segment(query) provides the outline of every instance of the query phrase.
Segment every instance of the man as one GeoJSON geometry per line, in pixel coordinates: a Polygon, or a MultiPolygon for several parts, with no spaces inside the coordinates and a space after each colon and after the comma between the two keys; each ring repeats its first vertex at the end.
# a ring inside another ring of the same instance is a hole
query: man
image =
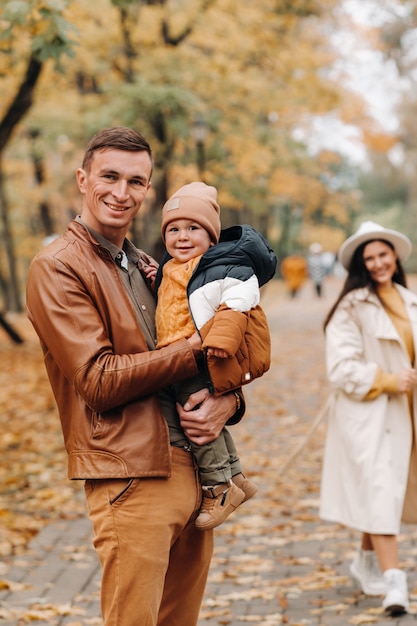
{"type": "MultiPolygon", "coordinates": [[[[201,491],[193,458],[184,439],[168,430],[166,418],[176,407],[168,386],[196,374],[201,344],[197,334],[155,351],[154,299],[146,284],[147,269],[155,262],[125,238],[131,223],[140,208],[149,189],[153,165],[151,148],[144,138],[132,129],[119,127],[99,131],[88,144],[82,166],[77,172],[77,180],[82,199],[82,214],[69,224],[65,233],[37,255],[31,264],[27,287],[28,315],[40,339],[49,378],[58,406],[68,458],[69,479],[84,479],[89,514],[95,533],[94,544],[102,565],[102,610],[105,626],[196,626],[213,548],[212,531],[200,532],[194,525],[201,499],[201,491]]],[[[215,398],[205,389],[192,395],[184,408],[177,407],[182,426],[189,438],[197,443],[206,443],[217,437],[225,423],[236,423],[243,413],[244,405],[240,392],[215,398]]]]}

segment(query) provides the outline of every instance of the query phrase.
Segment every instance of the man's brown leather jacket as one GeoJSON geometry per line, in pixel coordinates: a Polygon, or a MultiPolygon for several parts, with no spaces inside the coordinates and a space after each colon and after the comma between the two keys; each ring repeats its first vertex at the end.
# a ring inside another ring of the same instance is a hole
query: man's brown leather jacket
{"type": "Polygon", "coordinates": [[[64,234],[34,258],[30,268],[27,287],[27,304],[28,316],[40,339],[49,378],[58,407],[68,458],[68,473],[70,479],[143,477],[150,476],[167,477],[170,473],[170,449],[168,429],[155,392],[165,386],[197,373],[197,366],[191,347],[185,339],[156,351],[149,351],[139,327],[130,301],[119,275],[119,271],[110,255],[79,222],[71,222],[64,234]]]}

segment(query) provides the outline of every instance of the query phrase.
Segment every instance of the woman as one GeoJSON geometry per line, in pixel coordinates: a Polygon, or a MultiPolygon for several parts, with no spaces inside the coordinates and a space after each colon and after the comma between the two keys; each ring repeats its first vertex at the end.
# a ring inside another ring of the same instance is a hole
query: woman
{"type": "Polygon", "coordinates": [[[348,272],[344,287],[325,320],[327,374],[334,391],[324,456],[320,509],[320,517],[362,531],[362,542],[350,568],[351,574],[359,583],[364,593],[371,595],[385,594],[382,607],[392,614],[408,611],[407,575],[399,569],[397,538],[401,522],[417,523],[417,463],[415,439],[417,408],[415,349],[417,342],[417,297],[407,289],[404,271],[401,264],[411,253],[411,241],[399,232],[387,229],[373,222],[363,222],[356,233],[343,242],[338,254],[339,260],[348,272]]]}

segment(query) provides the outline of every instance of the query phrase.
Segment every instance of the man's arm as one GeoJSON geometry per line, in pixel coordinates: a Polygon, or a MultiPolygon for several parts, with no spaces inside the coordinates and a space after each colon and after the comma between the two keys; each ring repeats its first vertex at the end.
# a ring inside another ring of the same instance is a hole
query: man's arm
{"type": "Polygon", "coordinates": [[[158,351],[149,351],[132,312],[129,312],[130,303],[126,295],[126,310],[123,302],[116,301],[113,306],[118,308],[118,318],[123,319],[118,325],[119,349],[115,347],[115,333],[106,306],[100,304],[102,300],[93,293],[101,288],[101,284],[86,285],[88,277],[83,281],[73,269],[53,256],[45,255],[32,262],[27,285],[27,303],[28,315],[44,347],[48,371],[53,377],[64,376],[74,387],[87,405],[96,412],[104,412],[153,393],[163,387],[195,374],[198,370],[195,355],[198,349],[197,343],[181,340],[158,351]]]}

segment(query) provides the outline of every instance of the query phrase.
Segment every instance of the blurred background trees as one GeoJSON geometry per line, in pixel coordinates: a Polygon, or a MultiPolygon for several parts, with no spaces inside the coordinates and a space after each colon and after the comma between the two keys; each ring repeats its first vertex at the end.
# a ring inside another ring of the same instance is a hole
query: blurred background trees
{"type": "Polygon", "coordinates": [[[0,286],[4,310],[21,310],[28,264],[35,253],[52,237],[64,231],[67,221],[79,212],[80,202],[74,175],[89,137],[103,126],[130,125],[141,131],[152,145],[156,162],[152,191],[130,234],[137,245],[159,257],[159,212],[166,197],[182,184],[198,179],[218,187],[223,227],[248,221],[267,236],[280,259],[294,251],[305,252],[312,241],[318,241],[333,253],[361,219],[379,219],[387,226],[398,227],[414,237],[416,216],[417,129],[413,114],[416,98],[415,2],[362,0],[260,0],[256,3],[238,0],[95,0],[94,4],[76,0],[0,0],[0,238],[0,286]],[[353,80],[362,62],[353,58],[361,48],[372,55],[367,72],[381,72],[381,98],[401,94],[386,115],[388,123],[374,116],[366,88],[353,80]],[[388,67],[395,82],[384,86],[388,67]],[[353,137],[346,149],[346,131],[353,137]],[[362,158],[353,157],[359,146],[362,158]]]}

